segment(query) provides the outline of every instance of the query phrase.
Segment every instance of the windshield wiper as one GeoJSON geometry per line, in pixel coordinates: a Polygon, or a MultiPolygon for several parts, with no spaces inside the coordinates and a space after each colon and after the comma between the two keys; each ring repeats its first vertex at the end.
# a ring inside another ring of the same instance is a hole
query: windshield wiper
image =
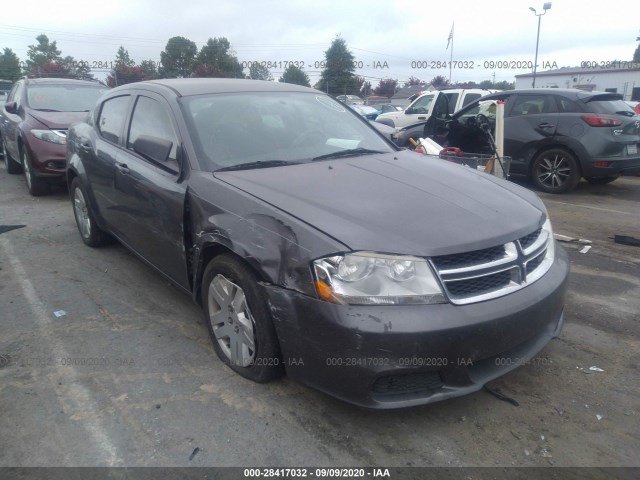
{"type": "Polygon", "coordinates": [[[43,108],[41,109],[35,109],[33,110],[44,112],[60,112],[59,110],[53,109],[43,108]]]}
{"type": "Polygon", "coordinates": [[[381,151],[363,148],[355,148],[353,149],[348,149],[335,152],[323,155],[318,156],[312,159],[312,161],[315,161],[336,158],[369,154],[375,154],[386,153],[381,151]]]}
{"type": "Polygon", "coordinates": [[[249,169],[266,168],[271,167],[291,165],[295,164],[299,164],[301,162],[292,162],[280,160],[267,160],[261,161],[248,162],[230,166],[221,168],[214,171],[216,172],[227,171],[240,170],[249,169]]]}
{"type": "Polygon", "coordinates": [[[630,110],[628,111],[617,111],[616,114],[618,114],[631,117],[631,116],[635,116],[635,112],[634,112],[630,110]]]}

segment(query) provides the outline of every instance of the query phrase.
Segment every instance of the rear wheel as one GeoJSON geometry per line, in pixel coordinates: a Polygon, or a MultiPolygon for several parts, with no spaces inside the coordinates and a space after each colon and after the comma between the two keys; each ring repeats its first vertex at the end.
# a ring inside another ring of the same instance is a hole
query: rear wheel
{"type": "Polygon", "coordinates": [[[82,239],[85,244],[91,247],[96,247],[112,242],[112,237],[97,226],[89,204],[86,193],[80,179],[77,177],[73,179],[70,188],[70,194],[75,218],[78,229],[82,239]]]}
{"type": "Polygon", "coordinates": [[[610,183],[614,181],[618,178],[620,177],[617,176],[604,176],[600,177],[583,177],[590,183],[596,185],[602,185],[610,183]]]}
{"type": "Polygon", "coordinates": [[[17,162],[10,155],[6,147],[5,141],[3,139],[2,144],[3,155],[7,172],[10,174],[18,174],[22,173],[22,169],[21,165],[17,162]]]}
{"type": "Polygon", "coordinates": [[[555,194],[568,192],[576,187],[580,180],[581,176],[579,169],[578,163],[574,155],[564,149],[554,148],[540,153],[534,160],[532,166],[532,179],[537,188],[545,192],[555,194]]]}
{"type": "Polygon", "coordinates": [[[257,275],[237,258],[230,254],[223,254],[213,259],[207,266],[203,276],[202,295],[205,320],[217,355],[225,364],[245,378],[262,383],[267,382],[281,375],[283,370],[278,341],[265,294],[259,285],[257,275]]]}
{"type": "Polygon", "coordinates": [[[34,196],[42,196],[50,193],[50,185],[44,180],[36,176],[33,169],[29,155],[28,156],[26,145],[21,150],[22,164],[25,176],[26,183],[30,194],[34,196]]]}

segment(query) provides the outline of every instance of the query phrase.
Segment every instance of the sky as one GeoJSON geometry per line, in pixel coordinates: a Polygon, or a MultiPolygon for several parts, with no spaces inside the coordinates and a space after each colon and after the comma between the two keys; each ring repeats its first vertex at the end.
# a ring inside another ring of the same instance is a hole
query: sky
{"type": "MultiPolygon", "coordinates": [[[[355,57],[357,74],[366,77],[375,87],[381,78],[393,78],[403,82],[412,76],[428,81],[439,74],[449,78],[449,62],[453,60],[452,81],[515,80],[514,75],[531,72],[535,52],[538,21],[529,6],[542,13],[543,2],[536,0],[450,0],[433,2],[402,0],[191,0],[187,1],[165,0],[112,0],[105,2],[90,0],[26,1],[5,3],[0,11],[0,49],[11,48],[23,62],[29,45],[36,43],[35,37],[43,33],[56,42],[63,56],[71,56],[97,67],[113,61],[119,46],[124,46],[136,63],[146,59],[158,61],[168,39],[174,36],[183,36],[195,42],[199,48],[211,37],[226,37],[240,62],[272,62],[271,74],[279,79],[289,61],[302,65],[314,84],[318,79],[324,54],[336,36],[342,37],[355,57]],[[453,26],[453,45],[446,46],[453,26]]],[[[551,9],[542,15],[538,59],[538,71],[565,66],[581,66],[582,62],[630,61],[640,36],[640,0],[611,0],[604,2],[581,0],[553,0],[551,9]]],[[[94,70],[96,78],[105,78],[107,71],[94,70]]]]}

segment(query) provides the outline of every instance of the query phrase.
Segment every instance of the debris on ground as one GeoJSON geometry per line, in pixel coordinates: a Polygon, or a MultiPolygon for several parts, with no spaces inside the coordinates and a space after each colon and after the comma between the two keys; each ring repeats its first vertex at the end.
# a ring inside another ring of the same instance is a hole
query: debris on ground
{"type": "Polygon", "coordinates": [[[603,416],[598,414],[596,414],[596,417],[598,421],[602,420],[603,416]]]}
{"type": "Polygon", "coordinates": [[[640,246],[640,239],[638,239],[634,237],[622,235],[614,235],[613,239],[615,243],[634,246],[640,246]]]}
{"type": "Polygon", "coordinates": [[[199,447],[196,447],[193,451],[189,457],[189,461],[192,461],[194,457],[198,454],[200,450],[199,447]]]}
{"type": "Polygon", "coordinates": [[[53,313],[55,317],[61,317],[66,315],[66,312],[63,310],[57,310],[59,311],[54,311],[53,313]]]}
{"type": "Polygon", "coordinates": [[[555,233],[554,236],[555,239],[561,242],[572,243],[579,243],[588,245],[592,244],[592,241],[590,240],[579,238],[571,237],[555,233]]]}
{"type": "Polygon", "coordinates": [[[588,252],[591,248],[591,246],[590,245],[586,245],[588,246],[583,247],[579,252],[584,254],[588,252]]]}
{"type": "Polygon", "coordinates": [[[598,372],[604,372],[604,370],[596,366],[593,366],[589,367],[590,372],[591,371],[598,372]]]}
{"type": "Polygon", "coordinates": [[[485,384],[484,388],[486,391],[494,396],[499,399],[507,402],[517,407],[519,406],[519,404],[516,400],[505,395],[501,392],[499,388],[494,388],[496,389],[491,388],[486,385],[485,384]]]}

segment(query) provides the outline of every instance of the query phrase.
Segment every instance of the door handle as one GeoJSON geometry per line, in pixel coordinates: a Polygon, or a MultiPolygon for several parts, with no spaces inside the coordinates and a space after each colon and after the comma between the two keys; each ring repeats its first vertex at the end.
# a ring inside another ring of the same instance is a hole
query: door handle
{"type": "Polygon", "coordinates": [[[553,125],[545,122],[540,124],[539,123],[538,127],[546,129],[548,128],[552,128],[555,126],[553,125]]]}
{"type": "Polygon", "coordinates": [[[123,163],[117,162],[116,161],[115,165],[118,170],[123,174],[128,174],[130,171],[127,165],[123,163]]]}
{"type": "Polygon", "coordinates": [[[421,120],[426,120],[426,116],[419,116],[418,119],[421,120]]]}

